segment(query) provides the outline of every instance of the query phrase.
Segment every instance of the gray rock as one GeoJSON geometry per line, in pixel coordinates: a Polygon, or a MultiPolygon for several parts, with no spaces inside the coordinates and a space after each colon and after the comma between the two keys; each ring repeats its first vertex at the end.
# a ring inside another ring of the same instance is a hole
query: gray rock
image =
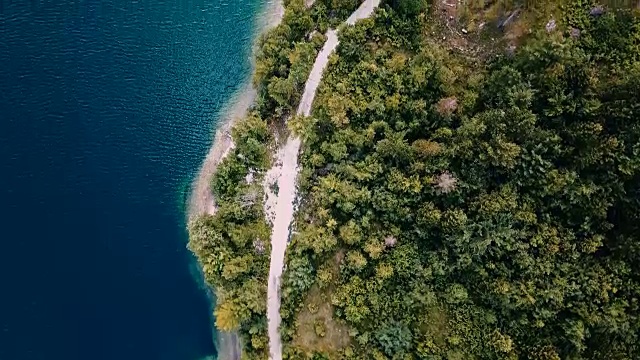
{"type": "Polygon", "coordinates": [[[453,113],[457,108],[458,106],[458,102],[456,96],[446,98],[442,99],[438,102],[437,107],[439,113],[445,115],[449,115],[453,113]]]}
{"type": "Polygon", "coordinates": [[[396,246],[397,240],[394,236],[390,235],[386,237],[385,237],[384,241],[387,248],[396,246]]]}
{"type": "Polygon", "coordinates": [[[255,252],[259,254],[263,254],[265,251],[266,250],[264,242],[260,239],[258,238],[254,240],[253,244],[255,252]]]}
{"type": "Polygon", "coordinates": [[[570,31],[570,34],[571,38],[576,39],[580,38],[581,32],[580,30],[576,28],[572,28],[570,31]]]}
{"type": "Polygon", "coordinates": [[[446,171],[439,175],[435,181],[435,186],[439,194],[446,194],[456,189],[457,181],[458,181],[452,174],[446,171]]]}
{"type": "Polygon", "coordinates": [[[590,15],[593,16],[600,16],[604,14],[605,10],[604,6],[600,5],[593,7],[590,11],[590,15]]]}
{"type": "Polygon", "coordinates": [[[545,27],[547,32],[549,33],[554,32],[557,26],[555,19],[551,19],[546,25],[545,27]]]}

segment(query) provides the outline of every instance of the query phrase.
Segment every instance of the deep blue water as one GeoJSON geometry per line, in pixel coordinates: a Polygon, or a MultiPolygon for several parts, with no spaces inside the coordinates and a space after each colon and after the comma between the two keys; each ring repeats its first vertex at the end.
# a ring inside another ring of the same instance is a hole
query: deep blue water
{"type": "Polygon", "coordinates": [[[262,0],[64,0],[0,0],[0,226],[0,360],[103,360],[189,360],[215,355],[210,302],[194,268],[194,261],[186,246],[184,205],[189,186],[211,142],[211,132],[223,106],[248,77],[250,70],[250,49],[262,0]]]}

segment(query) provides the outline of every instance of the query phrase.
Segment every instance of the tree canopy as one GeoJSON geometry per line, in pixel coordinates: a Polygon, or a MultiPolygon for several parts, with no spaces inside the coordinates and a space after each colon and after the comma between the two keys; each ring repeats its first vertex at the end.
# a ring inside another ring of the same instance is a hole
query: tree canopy
{"type": "Polygon", "coordinates": [[[308,259],[304,274],[288,268],[287,298],[283,306],[291,360],[319,353],[328,358],[361,359],[631,359],[640,357],[639,281],[640,159],[640,20],[634,12],[608,10],[594,17],[591,4],[575,2],[564,9],[557,31],[534,34],[512,55],[505,54],[483,64],[425,44],[416,29],[390,28],[389,24],[415,21],[411,3],[389,1],[374,17],[340,32],[340,45],[322,82],[311,118],[299,118],[293,127],[303,139],[302,203],[296,224],[298,232],[287,252],[290,265],[308,259]],[[321,285],[330,296],[335,315],[350,327],[351,344],[334,352],[318,351],[298,345],[297,313],[302,313],[314,284],[321,285]],[[329,278],[323,269],[340,253],[339,275],[329,278]]]}
{"type": "MultiPolygon", "coordinates": [[[[484,38],[459,38],[450,48],[431,25],[440,15],[450,27],[450,18],[439,2],[385,0],[372,18],[339,29],[340,43],[323,76],[310,117],[291,117],[288,128],[302,139],[299,182],[300,198],[282,281],[282,333],[285,359],[531,359],[640,359],[640,103],[640,18],[637,11],[600,5],[588,0],[537,3],[530,11],[522,7],[523,19],[539,18],[541,9],[550,8],[554,23],[536,23],[506,51],[483,45],[484,38]],[[456,48],[471,45],[475,40],[486,54],[470,56],[456,48]]],[[[243,359],[268,359],[265,308],[271,230],[263,211],[261,179],[270,164],[275,136],[294,110],[326,29],[343,21],[360,1],[317,0],[309,10],[301,0],[289,0],[282,24],[260,37],[254,80],[260,95],[252,113],[238,124],[233,133],[236,147],[222,163],[211,183],[219,210],[190,224],[190,245],[219,297],[215,313],[219,329],[239,330],[244,342],[243,359]],[[244,180],[250,172],[256,176],[254,184],[244,180]]],[[[508,2],[497,0],[472,9],[479,11],[508,2]]],[[[487,24],[482,33],[495,37],[495,24],[487,24]]]]}

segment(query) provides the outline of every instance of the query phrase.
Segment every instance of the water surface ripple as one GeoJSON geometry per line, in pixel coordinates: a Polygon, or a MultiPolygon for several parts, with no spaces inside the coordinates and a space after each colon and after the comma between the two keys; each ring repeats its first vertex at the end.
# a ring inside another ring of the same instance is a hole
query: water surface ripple
{"type": "Polygon", "coordinates": [[[0,359],[189,360],[214,355],[209,301],[194,271],[194,260],[186,249],[184,201],[193,178],[210,145],[212,131],[221,109],[249,76],[251,44],[261,0],[176,0],[172,1],[76,0],[68,1],[38,0],[30,1],[0,1],[0,194],[2,235],[0,241],[0,359]]]}

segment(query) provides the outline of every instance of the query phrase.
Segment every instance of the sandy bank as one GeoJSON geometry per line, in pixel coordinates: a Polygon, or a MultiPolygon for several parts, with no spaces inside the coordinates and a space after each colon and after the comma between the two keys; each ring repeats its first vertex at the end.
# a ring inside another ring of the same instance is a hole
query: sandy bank
{"type": "Polygon", "coordinates": [[[233,105],[221,121],[221,124],[216,131],[212,146],[209,151],[201,167],[198,175],[194,183],[189,203],[189,220],[204,214],[211,214],[215,213],[215,201],[211,192],[210,183],[212,177],[216,170],[218,165],[233,148],[234,144],[230,136],[230,131],[234,124],[235,120],[244,116],[247,110],[254,100],[256,92],[249,84],[237,95],[233,105]]]}
{"type": "MultiPolygon", "coordinates": [[[[197,176],[194,180],[188,206],[187,216],[189,221],[205,214],[214,214],[216,210],[215,201],[210,188],[210,181],[219,164],[230,152],[234,146],[230,132],[237,120],[244,117],[256,98],[257,92],[253,87],[250,78],[242,89],[233,96],[223,113],[216,130],[212,145],[201,167],[197,176]]],[[[240,342],[236,333],[219,332],[217,345],[218,351],[218,360],[240,360],[241,354],[240,342]]],[[[258,35],[275,26],[280,22],[284,14],[284,8],[281,0],[271,0],[267,4],[257,23],[258,35]]],[[[254,65],[254,61],[252,56],[252,68],[254,65]]]]}
{"type": "MultiPolygon", "coordinates": [[[[233,147],[233,142],[230,136],[230,131],[236,121],[246,115],[247,111],[254,101],[257,94],[249,78],[242,90],[235,94],[230,101],[219,122],[212,145],[193,184],[188,209],[188,219],[190,220],[204,214],[215,214],[215,201],[210,189],[210,181],[219,164],[233,147]]],[[[284,9],[281,0],[272,0],[266,6],[258,21],[259,34],[277,25],[281,20],[284,13],[284,9]]]]}

